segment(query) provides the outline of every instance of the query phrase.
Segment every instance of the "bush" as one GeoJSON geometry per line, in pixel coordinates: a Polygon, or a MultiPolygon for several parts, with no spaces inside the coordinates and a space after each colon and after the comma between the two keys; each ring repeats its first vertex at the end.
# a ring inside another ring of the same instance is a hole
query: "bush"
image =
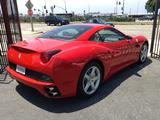
{"type": "MultiPolygon", "coordinates": [[[[101,18],[107,21],[116,22],[133,22],[136,20],[133,18],[129,17],[115,16],[102,16],[101,18]]],[[[92,18],[92,16],[80,16],[76,15],[67,19],[70,19],[68,20],[72,22],[79,21],[86,21],[84,20],[92,18]]],[[[20,17],[20,21],[22,22],[26,22],[26,23],[30,22],[30,17],[28,16],[24,16],[26,17],[20,17]]],[[[44,22],[44,17],[33,17],[33,22],[44,22]]]]}
{"type": "Polygon", "coordinates": [[[86,19],[84,17],[80,16],[74,16],[70,18],[71,23],[72,22],[79,21],[84,21],[86,19]]]}
{"type": "Polygon", "coordinates": [[[107,21],[120,22],[134,22],[136,20],[134,18],[128,17],[110,17],[106,19],[107,21]]]}
{"type": "MultiPolygon", "coordinates": [[[[32,18],[33,22],[44,22],[44,18],[42,17],[34,17],[32,18]]],[[[30,17],[28,16],[24,17],[20,17],[20,22],[25,22],[26,23],[30,22],[30,17]]]]}

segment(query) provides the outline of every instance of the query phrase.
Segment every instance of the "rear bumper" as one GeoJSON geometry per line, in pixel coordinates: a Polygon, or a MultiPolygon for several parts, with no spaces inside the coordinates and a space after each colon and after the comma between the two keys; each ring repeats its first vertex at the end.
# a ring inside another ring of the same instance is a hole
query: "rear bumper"
{"type": "Polygon", "coordinates": [[[52,98],[61,98],[75,96],[77,93],[77,86],[79,78],[79,76],[83,67],[83,62],[82,64],[69,62],[65,60],[58,58],[55,57],[50,60],[51,61],[46,64],[43,64],[33,57],[35,59],[29,60],[31,57],[24,57],[20,60],[17,59],[12,57],[12,51],[9,55],[9,56],[8,60],[16,65],[19,65],[24,67],[27,69],[37,72],[42,73],[45,75],[49,76],[53,82],[41,81],[40,82],[40,77],[36,78],[38,77],[26,76],[29,74],[23,75],[19,73],[9,65],[6,69],[13,78],[20,82],[37,90],[43,95],[47,97],[50,97],[50,93],[48,93],[48,87],[55,87],[55,90],[58,90],[58,93],[60,93],[60,95],[55,97],[55,96],[52,98]],[[28,62],[28,61],[32,61],[33,62],[28,62]]]}
{"type": "Polygon", "coordinates": [[[21,83],[25,85],[33,88],[37,90],[43,95],[50,98],[60,98],[62,97],[60,92],[57,86],[53,83],[47,82],[43,82],[30,78],[18,73],[10,68],[11,67],[7,67],[6,69],[11,77],[14,79],[15,79],[21,83]],[[51,87],[51,92],[50,90],[51,87]]]}

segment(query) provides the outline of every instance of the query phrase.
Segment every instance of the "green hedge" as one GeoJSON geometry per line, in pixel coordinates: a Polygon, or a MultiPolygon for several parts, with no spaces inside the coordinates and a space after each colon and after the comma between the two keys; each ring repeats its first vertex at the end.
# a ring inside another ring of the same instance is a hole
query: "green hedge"
{"type": "Polygon", "coordinates": [[[75,17],[71,17],[70,20],[71,22],[78,21],[84,21],[86,19],[84,17],[80,16],[73,16],[75,17]]]}
{"type": "MultiPolygon", "coordinates": [[[[36,18],[34,17],[32,18],[33,22],[44,22],[44,18],[42,17],[40,17],[36,18]]],[[[30,22],[30,17],[20,17],[20,21],[23,22],[27,23],[30,22]]]]}
{"type": "Polygon", "coordinates": [[[106,19],[107,21],[120,22],[134,22],[135,20],[135,19],[128,17],[111,17],[106,19]]]}

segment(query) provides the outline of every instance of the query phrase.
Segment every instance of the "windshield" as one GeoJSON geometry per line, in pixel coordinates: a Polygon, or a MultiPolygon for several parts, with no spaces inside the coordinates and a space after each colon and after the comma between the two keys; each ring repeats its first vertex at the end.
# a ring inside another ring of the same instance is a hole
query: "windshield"
{"type": "Polygon", "coordinates": [[[50,38],[55,39],[66,40],[70,40],[75,39],[88,30],[92,28],[91,26],[77,25],[68,25],[64,26],[54,29],[39,36],[39,38],[50,38]]]}
{"type": "Polygon", "coordinates": [[[57,16],[57,19],[62,20],[64,20],[64,18],[57,16]]]}
{"type": "Polygon", "coordinates": [[[99,18],[98,20],[101,24],[105,24],[107,22],[105,21],[104,20],[99,18]]]}

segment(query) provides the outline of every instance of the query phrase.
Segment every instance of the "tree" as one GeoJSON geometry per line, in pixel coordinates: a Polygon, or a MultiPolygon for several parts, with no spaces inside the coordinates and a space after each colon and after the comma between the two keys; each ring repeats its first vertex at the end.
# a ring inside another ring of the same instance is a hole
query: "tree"
{"type": "MultiPolygon", "coordinates": [[[[155,10],[156,4],[156,0],[149,0],[146,2],[145,9],[146,9],[148,13],[153,13],[155,10]]],[[[160,9],[160,5],[158,3],[159,7],[160,9]]],[[[158,1],[159,3],[159,0],[158,1]]]]}

